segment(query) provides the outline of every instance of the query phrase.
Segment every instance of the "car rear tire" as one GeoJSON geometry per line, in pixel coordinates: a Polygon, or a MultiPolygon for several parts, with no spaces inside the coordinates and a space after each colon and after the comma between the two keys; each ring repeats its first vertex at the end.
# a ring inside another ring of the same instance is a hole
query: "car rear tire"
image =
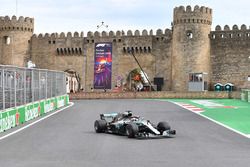
{"type": "Polygon", "coordinates": [[[135,124],[128,124],[126,127],[126,134],[128,137],[129,138],[135,138],[138,133],[139,129],[137,125],[135,124]]]}
{"type": "Polygon", "coordinates": [[[158,131],[160,131],[161,135],[164,131],[169,130],[171,129],[170,125],[166,122],[159,122],[157,126],[158,131]]]}
{"type": "Polygon", "coordinates": [[[96,120],[94,124],[94,126],[96,133],[101,133],[105,132],[105,131],[107,128],[107,122],[104,120],[96,120]]]}

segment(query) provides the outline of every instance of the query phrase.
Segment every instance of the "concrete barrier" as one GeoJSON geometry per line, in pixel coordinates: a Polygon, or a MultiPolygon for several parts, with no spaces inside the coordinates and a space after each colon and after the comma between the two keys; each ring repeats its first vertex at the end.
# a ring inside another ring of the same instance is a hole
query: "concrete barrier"
{"type": "Polygon", "coordinates": [[[7,110],[1,110],[0,113],[0,133],[5,131],[9,129],[24,123],[41,116],[49,112],[51,112],[61,107],[65,106],[69,104],[69,96],[67,95],[62,95],[64,96],[59,96],[34,102],[33,103],[29,103],[24,105],[6,109],[7,110]]]}
{"type": "Polygon", "coordinates": [[[220,92],[211,91],[201,92],[182,92],[162,91],[154,91],[150,92],[85,92],[73,93],[69,94],[69,96],[70,100],[89,99],[138,99],[153,98],[151,99],[160,98],[167,98],[171,99],[172,98],[176,98],[197,99],[215,99],[220,98],[224,99],[229,98],[233,98],[240,99],[240,92],[224,92],[226,91],[220,92]]]}

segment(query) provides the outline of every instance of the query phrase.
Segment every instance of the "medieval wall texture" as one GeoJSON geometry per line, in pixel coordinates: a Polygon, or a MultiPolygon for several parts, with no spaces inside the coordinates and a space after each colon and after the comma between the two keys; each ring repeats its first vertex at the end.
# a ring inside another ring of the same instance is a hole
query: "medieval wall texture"
{"type": "Polygon", "coordinates": [[[178,90],[187,91],[188,87],[189,73],[206,73],[210,74],[210,43],[209,34],[211,30],[212,18],[212,11],[210,8],[195,6],[193,10],[190,5],[185,8],[182,6],[174,9],[173,34],[173,50],[172,48],[173,71],[172,76],[173,74],[173,90],[178,91],[178,90]]]}
{"type": "Polygon", "coordinates": [[[181,6],[175,8],[173,14],[173,21],[171,29],[157,30],[155,34],[151,31],[144,30],[141,32],[137,30],[133,32],[130,30],[126,32],[122,31],[112,32],[88,32],[87,34],[75,32],[46,34],[33,34],[34,26],[34,18],[29,18],[19,17],[18,19],[14,16],[10,19],[8,16],[4,17],[0,17],[0,64],[4,64],[21,66],[25,66],[28,60],[32,60],[38,68],[43,68],[62,71],[71,70],[76,71],[80,78],[81,87],[88,92],[93,87],[94,73],[94,55],[95,43],[102,42],[112,42],[112,88],[115,88],[117,77],[127,78],[130,72],[138,66],[133,57],[129,51],[133,50],[136,57],[151,81],[156,77],[163,77],[164,81],[163,90],[184,91],[188,90],[189,73],[204,72],[208,74],[208,81],[210,90],[213,89],[213,85],[218,82],[224,84],[228,82],[235,84],[236,89],[250,87],[250,81],[248,81],[248,75],[250,78],[250,31],[244,24],[240,28],[236,25],[231,29],[226,25],[223,30],[220,26],[217,26],[215,31],[211,31],[212,17],[212,9],[205,7],[196,6],[193,8],[190,6],[185,7],[181,6]]]}
{"type": "Polygon", "coordinates": [[[7,16],[5,17],[0,17],[0,64],[4,64],[21,66],[25,66],[25,62],[27,62],[27,60],[30,54],[29,52],[30,50],[29,46],[30,39],[33,33],[34,27],[34,19],[26,17],[27,18],[21,17],[17,19],[14,15],[11,19],[7,16]]]}
{"type": "Polygon", "coordinates": [[[245,26],[247,25],[242,25],[239,29],[237,25],[233,26],[231,30],[227,24],[223,29],[219,26],[216,26],[216,30],[211,32],[210,36],[211,42],[211,62],[213,71],[212,72],[212,79],[213,83],[222,82],[220,83],[224,84],[228,82],[235,84],[238,88],[242,88],[249,87],[250,81],[246,81],[250,75],[250,30],[245,26]]]}

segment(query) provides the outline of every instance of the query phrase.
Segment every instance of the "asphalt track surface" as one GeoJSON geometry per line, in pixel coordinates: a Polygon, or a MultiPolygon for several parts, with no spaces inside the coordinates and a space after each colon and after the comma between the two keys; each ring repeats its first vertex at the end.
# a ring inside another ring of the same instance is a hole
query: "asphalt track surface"
{"type": "MultiPolygon", "coordinates": [[[[74,105],[16,134],[4,139],[0,140],[0,167],[104,167],[102,166],[111,167],[164,167],[227,167],[231,166],[244,167],[249,166],[250,162],[250,140],[187,110],[168,102],[152,100],[84,100],[80,101],[74,101],[74,105]],[[94,132],[93,124],[95,120],[99,118],[99,113],[112,112],[121,112],[129,109],[133,111],[135,115],[140,115],[151,120],[153,122],[168,121],[173,129],[177,129],[177,135],[173,138],[147,139],[129,139],[125,136],[121,136],[109,134],[98,134],[94,132]]],[[[1,135],[5,135],[16,129],[15,128],[1,135]]]]}

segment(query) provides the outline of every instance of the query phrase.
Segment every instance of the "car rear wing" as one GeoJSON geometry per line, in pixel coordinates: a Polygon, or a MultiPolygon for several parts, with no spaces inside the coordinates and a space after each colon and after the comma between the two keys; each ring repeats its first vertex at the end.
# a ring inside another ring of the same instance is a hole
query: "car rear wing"
{"type": "Polygon", "coordinates": [[[100,118],[103,120],[106,120],[108,122],[114,121],[112,120],[119,114],[117,113],[107,113],[105,114],[100,114],[100,118]]]}

